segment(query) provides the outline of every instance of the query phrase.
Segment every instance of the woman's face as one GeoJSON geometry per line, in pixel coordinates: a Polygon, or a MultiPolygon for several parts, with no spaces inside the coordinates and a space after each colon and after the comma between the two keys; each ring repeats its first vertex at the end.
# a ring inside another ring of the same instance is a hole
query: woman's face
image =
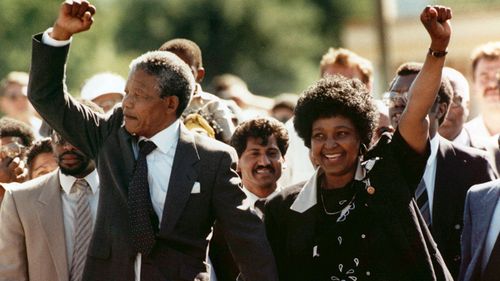
{"type": "Polygon", "coordinates": [[[314,160],[324,171],[327,176],[332,176],[350,181],[356,172],[357,162],[360,145],[360,137],[352,121],[345,117],[339,115],[334,117],[321,118],[314,121],[312,126],[311,145],[311,155],[314,160]]]}

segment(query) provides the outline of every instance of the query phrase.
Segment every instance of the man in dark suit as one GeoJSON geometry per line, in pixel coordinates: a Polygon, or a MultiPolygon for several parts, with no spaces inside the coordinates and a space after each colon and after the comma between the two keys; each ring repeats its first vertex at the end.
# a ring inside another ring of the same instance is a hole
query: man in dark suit
{"type": "MultiPolygon", "coordinates": [[[[463,212],[466,193],[470,186],[489,181],[496,178],[496,173],[490,164],[484,151],[454,144],[440,136],[436,131],[444,120],[450,104],[452,95],[451,85],[447,79],[442,79],[437,99],[429,113],[429,134],[431,146],[431,151],[421,183],[421,194],[417,186],[416,198],[423,216],[453,277],[457,278],[460,265],[460,237],[463,225],[463,212]],[[424,197],[419,196],[425,193],[424,197]]],[[[393,127],[397,126],[401,114],[406,106],[408,90],[421,69],[421,64],[413,63],[406,63],[399,67],[397,74],[390,86],[389,111],[393,127]]]]}
{"type": "Polygon", "coordinates": [[[471,187],[467,194],[464,215],[464,227],[462,237],[462,260],[459,279],[461,281],[472,281],[476,280],[489,281],[498,280],[500,273],[500,241],[499,237],[500,225],[500,180],[496,180],[471,187]]]}
{"type": "MultiPolygon", "coordinates": [[[[246,203],[255,211],[259,218],[263,219],[265,202],[278,194],[281,190],[277,182],[281,175],[283,167],[284,157],[288,147],[288,133],[284,125],[279,121],[273,118],[262,117],[249,120],[240,124],[236,129],[233,135],[230,143],[236,150],[239,158],[238,165],[238,173],[241,175],[243,190],[247,196],[246,203]]],[[[209,256],[214,269],[217,281],[234,281],[239,273],[218,223],[216,223],[214,228],[212,240],[210,242],[209,256]]]]}
{"type": "Polygon", "coordinates": [[[209,280],[205,260],[208,235],[216,218],[231,248],[237,264],[245,280],[277,280],[275,265],[262,223],[257,216],[241,204],[245,197],[239,186],[240,181],[236,171],[236,155],[233,149],[220,142],[189,132],[178,119],[191,98],[194,88],[194,79],[188,66],[174,54],[160,51],[147,53],[132,61],[122,106],[116,107],[110,115],[95,114],[79,104],[65,91],[64,72],[71,35],[90,29],[95,8],[86,1],[63,4],[53,28],[34,37],[32,65],[29,89],[29,99],[37,110],[54,129],[89,156],[96,159],[102,187],[96,224],[85,269],[84,280],[209,280]]]}

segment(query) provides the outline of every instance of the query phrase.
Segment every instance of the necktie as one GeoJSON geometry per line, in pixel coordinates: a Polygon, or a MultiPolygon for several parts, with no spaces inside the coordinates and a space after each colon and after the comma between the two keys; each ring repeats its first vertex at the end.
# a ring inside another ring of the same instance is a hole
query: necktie
{"type": "Polygon", "coordinates": [[[415,194],[415,196],[420,212],[426,223],[428,227],[429,226],[431,225],[431,217],[430,208],[429,204],[427,191],[426,186],[424,179],[423,178],[417,187],[415,194]]]}
{"type": "Polygon", "coordinates": [[[263,217],[265,206],[266,199],[257,199],[259,200],[255,201],[254,206],[257,211],[257,215],[262,219],[263,217]]]}
{"type": "Polygon", "coordinates": [[[88,199],[89,189],[89,185],[85,179],[77,179],[73,186],[76,190],[78,196],[75,217],[74,247],[70,271],[70,281],[78,281],[82,280],[82,276],[87,254],[88,249],[92,233],[93,225],[89,203],[88,199]]]}
{"type": "Polygon", "coordinates": [[[150,195],[148,180],[148,172],[146,156],[154,150],[156,146],[152,141],[141,141],[139,144],[139,154],[136,165],[134,174],[129,186],[128,203],[128,209],[132,240],[136,251],[145,256],[149,255],[155,243],[155,234],[159,221],[153,208],[150,195]]]}
{"type": "Polygon", "coordinates": [[[496,280],[498,281],[500,277],[500,268],[499,270],[500,264],[500,236],[497,236],[497,237],[496,241],[489,258],[488,262],[484,271],[482,275],[481,281],[492,281],[496,280]]]}

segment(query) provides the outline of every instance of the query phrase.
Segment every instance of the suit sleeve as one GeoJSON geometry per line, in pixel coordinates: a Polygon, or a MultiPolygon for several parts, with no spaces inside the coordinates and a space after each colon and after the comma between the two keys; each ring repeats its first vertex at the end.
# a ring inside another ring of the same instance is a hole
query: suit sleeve
{"type": "Polygon", "coordinates": [[[16,203],[11,192],[7,191],[5,194],[0,211],[0,280],[17,280],[15,281],[29,280],[28,274],[27,257],[25,239],[23,227],[17,211],[16,203]]]}
{"type": "Polygon", "coordinates": [[[470,206],[471,199],[472,193],[468,192],[466,197],[464,211],[464,224],[462,233],[461,238],[461,262],[459,274],[459,280],[464,280],[465,274],[467,270],[468,266],[471,261],[471,242],[472,224],[472,220],[470,206]]]}
{"type": "Polygon", "coordinates": [[[37,111],[49,125],[59,133],[67,140],[78,148],[87,155],[95,159],[99,145],[106,134],[106,126],[113,123],[107,121],[113,117],[106,118],[102,115],[94,112],[87,107],[82,105],[73,98],[67,91],[65,80],[66,61],[69,50],[69,45],[61,47],[55,47],[43,44],[41,41],[41,33],[33,37],[30,77],[28,88],[28,98],[37,111]]]}
{"type": "Polygon", "coordinates": [[[274,258],[265,233],[264,225],[257,215],[252,212],[249,207],[244,204],[245,195],[239,186],[240,180],[235,170],[236,166],[236,157],[233,150],[231,155],[228,151],[224,151],[217,169],[218,173],[215,184],[215,191],[213,197],[213,207],[215,210],[216,219],[222,230],[234,259],[245,281],[255,281],[278,280],[274,258]]]}

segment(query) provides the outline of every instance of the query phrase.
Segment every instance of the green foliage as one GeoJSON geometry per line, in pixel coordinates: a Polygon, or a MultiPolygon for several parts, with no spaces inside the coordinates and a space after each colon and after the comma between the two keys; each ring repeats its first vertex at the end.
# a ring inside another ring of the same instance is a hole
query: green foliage
{"type": "MultiPolygon", "coordinates": [[[[127,0],[94,0],[97,10],[94,24],[89,32],[74,36],[68,67],[68,84],[72,94],[77,94],[82,83],[95,72],[109,70],[126,76],[130,60],[146,51],[156,49],[165,41],[178,37],[188,38],[198,43],[202,49],[207,76],[205,82],[207,87],[213,76],[225,73],[233,73],[243,78],[253,92],[265,95],[273,95],[283,92],[299,92],[318,78],[320,57],[331,46],[340,46],[342,23],[350,12],[347,1],[323,0],[127,0]]],[[[43,31],[55,21],[61,1],[1,0],[0,5],[0,50],[2,50],[0,76],[4,76],[11,70],[29,70],[31,35],[43,31]]]]}

